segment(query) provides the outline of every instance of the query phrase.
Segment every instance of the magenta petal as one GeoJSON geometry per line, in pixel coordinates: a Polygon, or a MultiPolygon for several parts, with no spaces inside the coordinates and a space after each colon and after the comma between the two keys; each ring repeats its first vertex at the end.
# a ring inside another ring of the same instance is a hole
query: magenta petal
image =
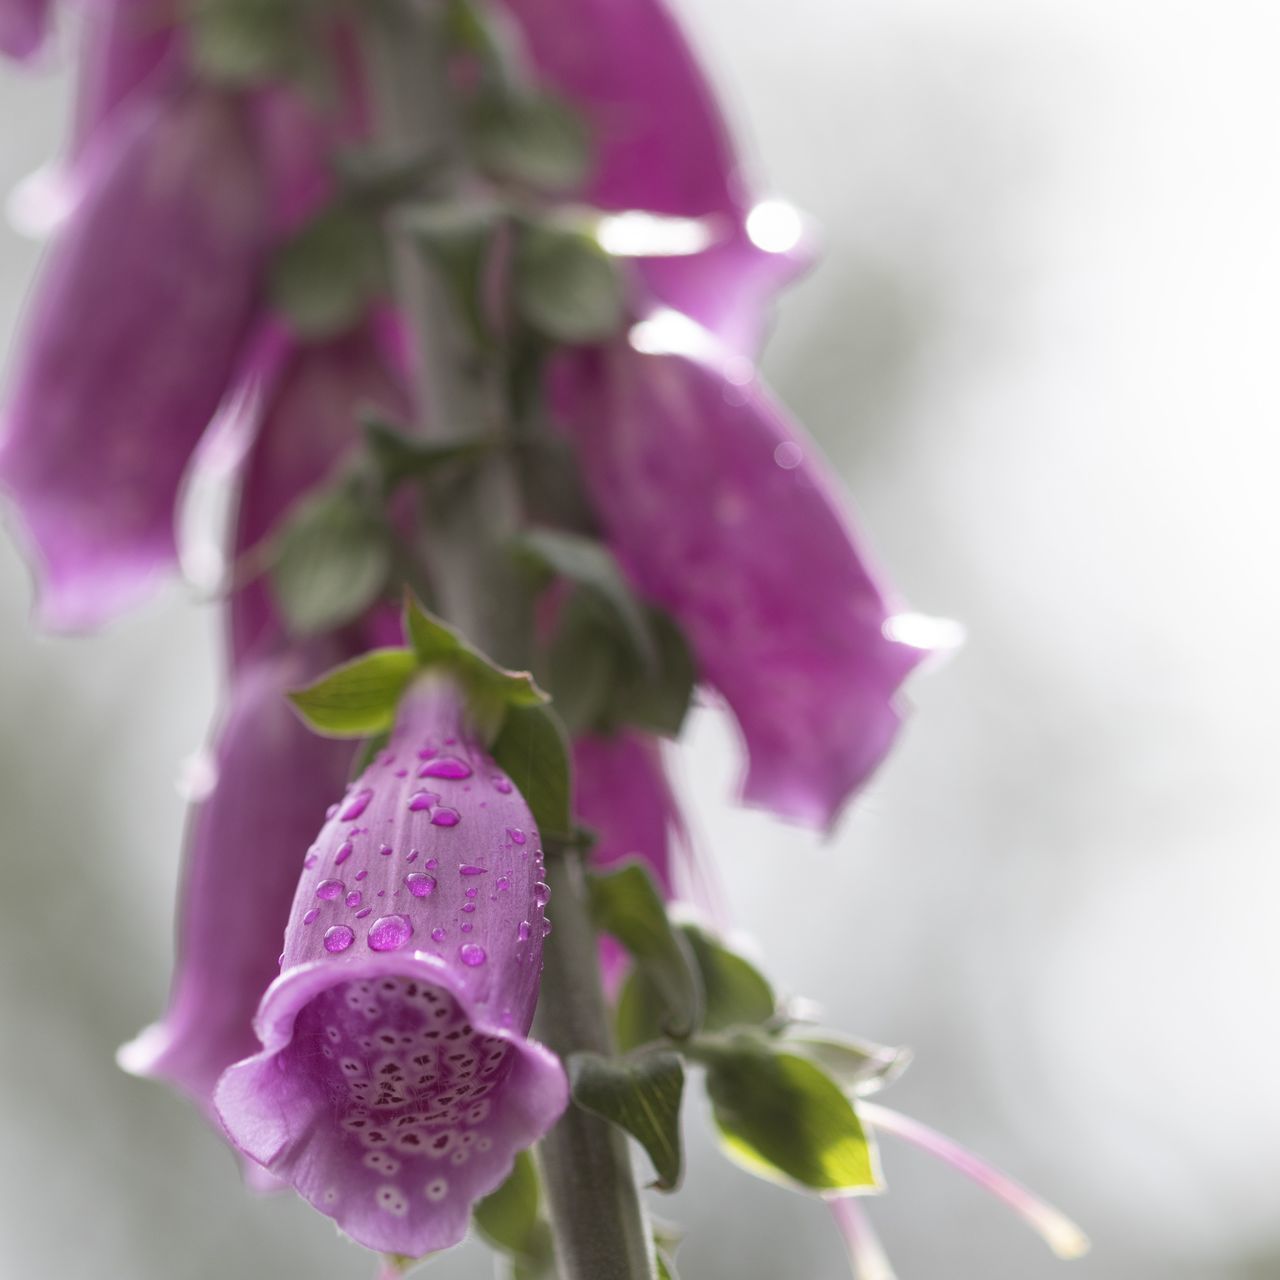
{"type": "Polygon", "coordinates": [[[190,825],[180,897],[176,970],[168,1008],[163,1018],[121,1051],[121,1064],[131,1071],[168,1080],[211,1114],[213,1085],[227,1067],[257,1049],[252,1023],[260,997],[278,973],[280,945],[302,862],[330,801],[343,788],[352,752],[351,744],[322,739],[304,728],[283,696],[340,654],[317,654],[306,665],[297,656],[258,663],[238,674],[215,744],[215,790],[196,808],[190,825]]]}
{"type": "Polygon", "coordinates": [[[174,500],[188,459],[219,404],[249,325],[263,256],[261,177],[243,114],[233,101],[212,92],[192,91],[171,100],[141,104],[115,137],[116,147],[94,149],[95,175],[55,243],[36,287],[5,408],[6,430],[0,449],[0,481],[12,495],[43,571],[40,610],[44,623],[55,628],[86,627],[105,620],[144,596],[174,563],[174,500]]]}
{"type": "Polygon", "coordinates": [[[0,0],[0,54],[19,60],[24,60],[36,53],[44,41],[49,23],[50,0],[0,0]]]}
{"type": "Polygon", "coordinates": [[[596,149],[597,167],[582,197],[609,210],[641,209],[664,215],[707,219],[715,242],[707,251],[686,257],[645,260],[638,268],[649,293],[696,319],[738,351],[751,352],[759,340],[761,313],[775,292],[808,264],[808,249],[799,243],[772,253],[752,243],[743,224],[755,200],[715,98],[674,17],[659,0],[504,0],[519,25],[539,73],[588,117],[596,149]]]}
{"type": "Polygon", "coordinates": [[[537,997],[544,927],[541,849],[528,807],[500,774],[470,730],[457,689],[441,678],[427,676],[406,695],[390,745],[351,788],[315,841],[313,865],[304,869],[286,931],[282,973],[264,997],[256,1022],[262,1052],[230,1068],[216,1087],[216,1106],[236,1147],[297,1190],[355,1240],[371,1248],[416,1256],[457,1244],[467,1230],[471,1205],[505,1179],[516,1153],[548,1131],[567,1103],[567,1084],[556,1056],[526,1039],[537,997]],[[458,822],[442,827],[409,802],[421,784],[398,773],[422,751],[444,747],[471,768],[471,777],[433,780],[458,822]],[[355,797],[362,797],[359,816],[349,817],[355,797]],[[340,892],[358,882],[360,898],[340,892]]]}
{"type": "Polygon", "coordinates": [[[760,384],[739,376],[736,358],[724,355],[720,364],[674,354],[644,355],[620,343],[607,350],[578,354],[565,364],[555,392],[561,414],[577,447],[587,487],[611,545],[641,593],[674,614],[692,644],[703,677],[725,696],[743,732],[750,758],[743,798],[784,816],[824,828],[873,771],[893,741],[901,716],[895,693],[923,651],[887,638],[883,627],[894,611],[847,522],[825,465],[760,384]]]}

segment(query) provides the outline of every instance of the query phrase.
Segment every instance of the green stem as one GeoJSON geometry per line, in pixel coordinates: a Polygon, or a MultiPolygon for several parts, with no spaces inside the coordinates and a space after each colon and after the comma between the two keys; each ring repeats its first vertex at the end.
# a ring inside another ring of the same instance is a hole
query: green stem
{"type": "MultiPolygon", "coordinates": [[[[519,490],[509,451],[497,450],[468,471],[465,487],[431,507],[423,552],[443,615],[498,661],[517,668],[527,666],[533,630],[529,591],[508,549],[522,522],[519,490]]],[[[538,1151],[562,1280],[655,1280],[653,1249],[624,1134],[572,1104],[538,1151]]],[[[461,315],[448,283],[417,244],[392,223],[393,268],[398,301],[413,330],[417,357],[416,395],[422,436],[439,440],[509,434],[500,382],[461,315]]],[[[382,4],[369,24],[369,51],[380,98],[381,140],[392,147],[443,157],[445,187],[461,188],[467,161],[445,70],[447,49],[439,4],[406,0],[382,4]]],[[[609,1025],[600,982],[597,939],[590,919],[580,858],[548,848],[547,873],[552,890],[555,928],[546,943],[537,1033],[563,1058],[576,1051],[611,1052],[609,1025]]]]}

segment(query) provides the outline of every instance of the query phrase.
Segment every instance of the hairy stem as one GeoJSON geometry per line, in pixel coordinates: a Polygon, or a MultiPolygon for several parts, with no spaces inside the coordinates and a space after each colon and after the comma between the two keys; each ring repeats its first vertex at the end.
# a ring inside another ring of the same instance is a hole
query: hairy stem
{"type": "MultiPolygon", "coordinates": [[[[507,548],[521,521],[519,490],[510,456],[494,450],[472,469],[454,493],[432,504],[424,554],[442,613],[494,658],[516,668],[528,666],[533,614],[527,588],[507,548]]],[[[572,1105],[539,1152],[562,1280],[652,1280],[655,1273],[652,1246],[624,1135],[615,1128],[572,1105]]],[[[455,440],[507,432],[502,398],[495,374],[472,337],[447,280],[406,230],[393,222],[391,231],[396,292],[415,339],[418,430],[427,438],[455,440]]],[[[445,187],[460,188],[467,160],[447,75],[440,6],[427,0],[383,4],[369,26],[370,54],[380,98],[381,141],[407,153],[440,157],[445,187]]],[[[578,858],[547,850],[556,929],[547,940],[537,1031],[562,1058],[578,1050],[610,1053],[610,1034],[600,982],[597,946],[578,858]]]]}

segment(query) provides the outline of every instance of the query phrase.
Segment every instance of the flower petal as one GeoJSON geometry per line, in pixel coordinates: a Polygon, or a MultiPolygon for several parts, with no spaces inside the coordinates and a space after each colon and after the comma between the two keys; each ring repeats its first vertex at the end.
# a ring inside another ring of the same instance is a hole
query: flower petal
{"type": "Polygon", "coordinates": [[[70,630],[100,623],[144,597],[175,562],[174,502],[187,461],[223,396],[250,324],[263,248],[261,177],[244,117],[234,102],[211,91],[191,91],[132,112],[109,155],[96,152],[97,173],[54,244],[36,290],[5,409],[6,433],[0,448],[0,481],[11,493],[42,569],[41,618],[50,627],[70,630]]]}
{"type": "Polygon", "coordinates": [[[49,24],[50,0],[0,0],[0,53],[17,60],[26,60],[36,53],[43,43],[49,24]]]}
{"type": "Polygon", "coordinates": [[[406,695],[390,743],[335,806],[306,862],[287,926],[281,975],[267,992],[255,1023],[263,1051],[229,1069],[217,1086],[216,1107],[237,1148],[295,1188],[354,1239],[370,1248],[416,1256],[456,1244],[466,1232],[472,1204],[504,1181],[517,1152],[545,1134],[567,1104],[567,1082],[556,1056],[525,1039],[536,1004],[547,898],[538,835],[527,806],[475,739],[456,688],[442,676],[424,676],[406,695]]]}
{"type": "Polygon", "coordinates": [[[554,393],[561,417],[577,447],[587,487],[610,544],[641,594],[670,611],[689,637],[702,674],[728,700],[745,738],[751,762],[744,786],[744,800],[815,826],[827,826],[885,756],[900,723],[896,692],[924,651],[885,636],[885,620],[896,613],[833,494],[832,478],[808,442],[749,371],[744,378],[737,359],[704,334],[708,350],[699,358],[671,353],[643,354],[624,344],[572,356],[562,365],[554,393]]]}

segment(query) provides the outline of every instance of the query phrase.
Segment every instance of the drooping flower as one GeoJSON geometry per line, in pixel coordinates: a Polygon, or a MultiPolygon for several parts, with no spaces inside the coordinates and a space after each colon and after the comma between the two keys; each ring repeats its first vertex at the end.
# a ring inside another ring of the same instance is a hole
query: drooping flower
{"type": "Polygon", "coordinates": [[[567,1104],[567,1081],[556,1057],[526,1038],[537,996],[547,900],[538,836],[527,806],[475,738],[459,690],[444,676],[426,674],[406,692],[389,746],[346,792],[308,853],[287,926],[281,972],[264,997],[256,1021],[262,1052],[228,1069],[215,1091],[217,1109],[237,1148],[293,1187],[355,1240],[371,1248],[416,1256],[456,1244],[466,1232],[471,1205],[505,1179],[516,1153],[545,1134],[567,1104]]]}
{"type": "Polygon", "coordinates": [[[688,255],[648,257],[636,264],[646,293],[701,323],[737,352],[753,353],[759,342],[767,308],[775,293],[806,266],[811,256],[799,217],[785,205],[757,198],[714,95],[676,21],[661,0],[503,0],[517,22],[537,72],[584,115],[590,128],[596,163],[581,198],[605,210],[641,210],[665,216],[705,220],[710,243],[704,251],[688,255]]]}
{"type": "Polygon", "coordinates": [[[109,153],[94,157],[95,170],[82,198],[53,244],[32,301],[4,411],[5,433],[0,446],[0,483],[11,492],[41,568],[40,615],[48,626],[68,630],[102,622],[143,597],[174,562],[174,503],[184,469],[231,379],[253,316],[264,245],[263,180],[255,146],[241,104],[215,91],[193,89],[140,104],[122,124],[109,153]]]}
{"type": "Polygon", "coordinates": [[[0,0],[0,53],[15,59],[24,60],[35,54],[43,44],[49,24],[50,0],[0,0]]]}
{"type": "MultiPolygon", "coordinates": [[[[671,612],[691,642],[702,676],[725,697],[742,731],[750,757],[743,798],[786,817],[826,827],[884,756],[900,724],[896,690],[924,655],[922,649],[892,638],[896,606],[873,572],[814,449],[740,360],[699,329],[701,346],[685,353],[651,320],[629,343],[575,353],[562,364],[555,388],[556,410],[574,442],[590,496],[610,545],[641,595],[671,612]]],[[[669,322],[678,338],[695,325],[678,316],[669,322]]]]}

